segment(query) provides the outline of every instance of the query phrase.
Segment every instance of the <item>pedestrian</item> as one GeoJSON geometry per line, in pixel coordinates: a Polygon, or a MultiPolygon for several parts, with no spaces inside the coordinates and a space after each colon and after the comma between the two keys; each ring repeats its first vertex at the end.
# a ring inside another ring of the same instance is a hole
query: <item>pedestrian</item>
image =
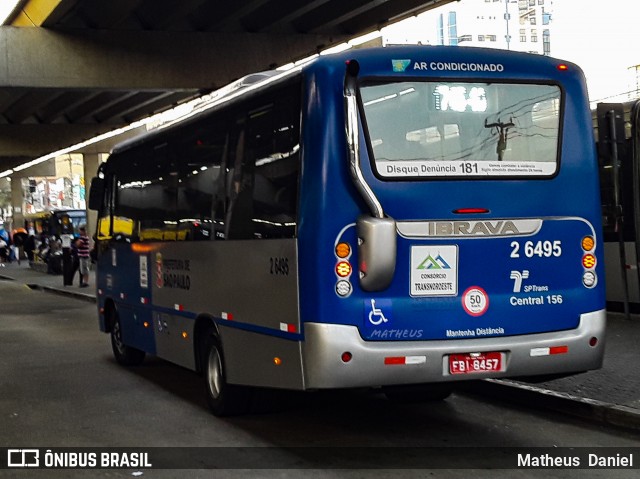
{"type": "Polygon", "coordinates": [[[24,257],[25,244],[28,237],[27,231],[23,228],[17,228],[12,231],[12,240],[16,253],[17,260],[19,266],[21,263],[21,261],[24,257]]]}
{"type": "Polygon", "coordinates": [[[4,226],[4,222],[0,220],[0,265],[4,267],[4,262],[9,261],[10,249],[10,240],[9,233],[5,230],[4,226]]]}
{"type": "MultiPolygon", "coordinates": [[[[79,269],[80,264],[79,263],[77,240],[71,243],[70,253],[71,259],[71,270],[69,273],[68,282],[69,286],[73,284],[74,278],[76,273],[79,269]]],[[[82,285],[82,277],[80,277],[80,282],[82,285]]]]}
{"type": "Polygon", "coordinates": [[[90,263],[91,263],[90,254],[91,247],[89,238],[87,234],[85,225],[81,225],[79,228],[79,236],[76,243],[79,264],[80,280],[80,288],[88,287],[90,263]]]}
{"type": "Polygon", "coordinates": [[[36,244],[36,240],[35,236],[32,232],[25,240],[25,250],[29,264],[33,263],[35,259],[36,244]]]}

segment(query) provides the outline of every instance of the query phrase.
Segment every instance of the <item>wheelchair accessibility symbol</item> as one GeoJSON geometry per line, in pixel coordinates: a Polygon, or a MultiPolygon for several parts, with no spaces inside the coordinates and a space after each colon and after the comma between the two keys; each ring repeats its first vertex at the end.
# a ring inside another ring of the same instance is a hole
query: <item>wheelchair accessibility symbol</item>
{"type": "Polygon", "coordinates": [[[366,310],[369,314],[367,315],[369,324],[376,326],[389,322],[392,318],[391,300],[381,299],[377,300],[378,306],[376,306],[376,299],[369,299],[370,305],[367,306],[366,310]]]}

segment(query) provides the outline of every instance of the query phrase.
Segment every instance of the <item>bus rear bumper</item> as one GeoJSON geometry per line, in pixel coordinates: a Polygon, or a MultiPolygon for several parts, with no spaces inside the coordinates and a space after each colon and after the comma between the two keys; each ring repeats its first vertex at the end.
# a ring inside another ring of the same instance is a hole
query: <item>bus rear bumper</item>
{"type": "Polygon", "coordinates": [[[458,339],[431,341],[363,341],[356,326],[313,323],[305,323],[305,339],[302,350],[305,389],[345,388],[442,382],[489,378],[498,378],[575,373],[600,368],[603,360],[605,341],[606,309],[581,315],[578,328],[571,330],[515,336],[474,339],[458,339]],[[502,371],[451,374],[449,368],[449,354],[502,352],[502,371]],[[347,352],[351,354],[351,359],[345,363],[342,355],[347,352]]]}

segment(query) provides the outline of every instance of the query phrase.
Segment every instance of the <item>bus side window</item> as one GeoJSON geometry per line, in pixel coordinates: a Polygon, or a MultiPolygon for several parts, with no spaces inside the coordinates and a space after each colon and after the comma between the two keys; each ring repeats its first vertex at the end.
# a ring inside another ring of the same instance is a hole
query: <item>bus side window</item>
{"type": "Polygon", "coordinates": [[[227,138],[226,125],[218,119],[208,119],[196,126],[186,140],[174,146],[173,156],[180,159],[176,162],[178,169],[176,218],[177,224],[176,240],[190,240],[197,241],[210,240],[214,234],[214,200],[218,202],[220,186],[224,176],[223,167],[227,138]]]}
{"type": "Polygon", "coordinates": [[[122,218],[122,221],[114,221],[113,229],[114,239],[129,242],[165,239],[165,231],[175,223],[176,187],[177,177],[172,173],[166,144],[155,145],[151,143],[148,147],[127,151],[113,161],[116,179],[117,193],[115,200],[114,216],[122,218]],[[118,225],[125,231],[119,231],[118,225]]]}
{"type": "Polygon", "coordinates": [[[246,163],[250,164],[254,172],[253,189],[253,203],[252,207],[254,238],[292,238],[296,236],[297,214],[298,186],[300,168],[299,137],[300,109],[297,90],[293,89],[289,94],[277,96],[273,103],[252,111],[249,115],[246,155],[246,163]]]}
{"type": "Polygon", "coordinates": [[[254,172],[251,163],[247,161],[245,145],[245,127],[240,132],[238,136],[233,163],[233,167],[229,169],[228,196],[229,200],[225,223],[225,237],[228,239],[252,239],[254,234],[253,209],[252,201],[254,181],[254,172]]]}

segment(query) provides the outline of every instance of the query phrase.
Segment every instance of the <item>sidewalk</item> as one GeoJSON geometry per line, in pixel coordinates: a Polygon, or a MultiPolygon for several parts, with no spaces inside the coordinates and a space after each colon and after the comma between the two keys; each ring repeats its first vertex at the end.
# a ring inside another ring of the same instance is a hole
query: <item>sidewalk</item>
{"type": "MultiPolygon", "coordinates": [[[[602,369],[543,383],[533,384],[509,380],[491,380],[475,382],[469,387],[464,387],[467,392],[489,395],[497,399],[518,402],[524,402],[529,406],[551,409],[565,413],[638,431],[640,432],[640,316],[632,316],[631,320],[626,320],[622,314],[609,313],[604,365],[602,369]]],[[[0,279],[16,280],[37,288],[86,300],[95,302],[95,272],[90,272],[89,288],[79,288],[77,274],[73,286],[63,286],[62,275],[50,275],[30,269],[26,261],[19,266],[14,262],[0,268],[0,279]]]]}
{"type": "Polygon", "coordinates": [[[24,260],[19,266],[16,261],[7,264],[3,267],[0,266],[0,279],[7,279],[19,281],[26,284],[35,289],[40,289],[76,297],[82,299],[95,302],[96,291],[95,290],[95,271],[90,271],[89,276],[89,288],[79,288],[79,273],[76,272],[72,286],[63,286],[63,275],[53,275],[33,270],[29,266],[28,261],[24,260]]]}

